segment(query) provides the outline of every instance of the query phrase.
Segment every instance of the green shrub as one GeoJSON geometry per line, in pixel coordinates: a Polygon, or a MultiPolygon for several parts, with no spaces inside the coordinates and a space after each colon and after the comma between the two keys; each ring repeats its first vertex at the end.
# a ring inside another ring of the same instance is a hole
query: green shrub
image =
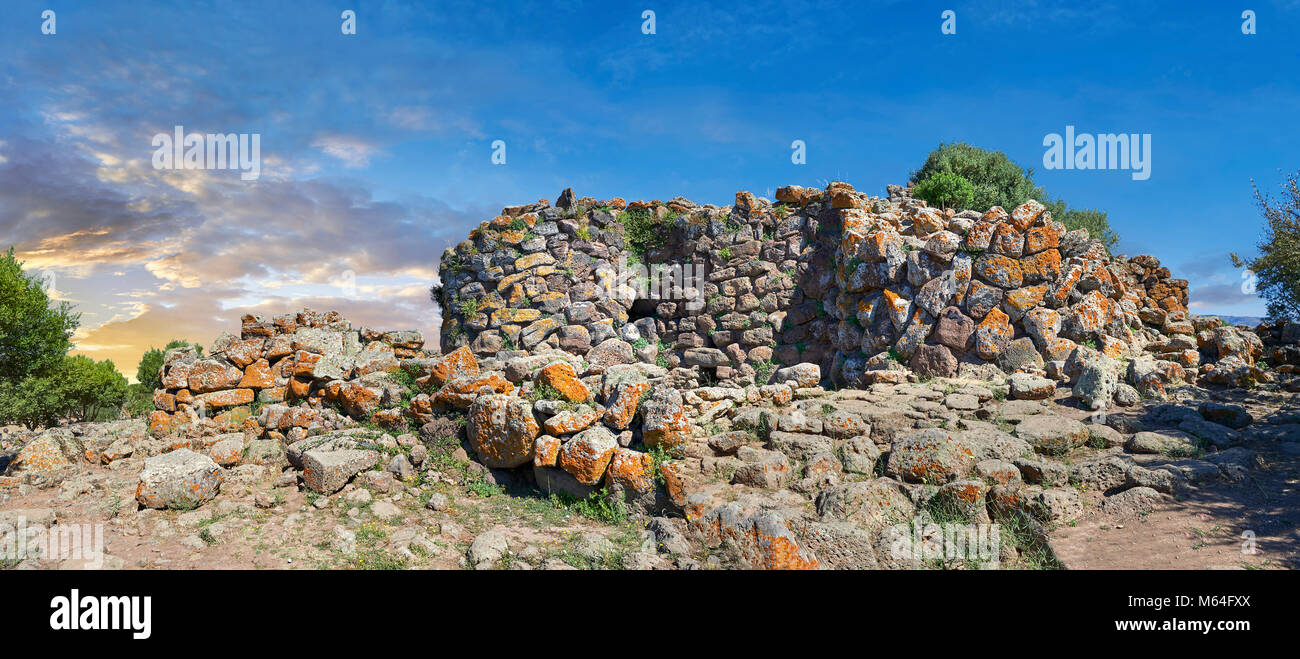
{"type": "Polygon", "coordinates": [[[913,194],[918,198],[923,199],[933,206],[945,209],[951,208],[960,209],[969,207],[973,198],[973,187],[970,181],[961,175],[949,172],[940,172],[916,184],[913,194]]]}
{"type": "Polygon", "coordinates": [[[641,207],[618,214],[618,221],[624,226],[626,242],[629,249],[639,257],[643,256],[647,250],[658,248],[665,244],[666,232],[649,207],[641,207]]]}
{"type": "Polygon", "coordinates": [[[1049,201],[1046,191],[1034,184],[1032,177],[1033,169],[1023,169],[1001,151],[991,151],[963,143],[942,144],[928,155],[922,167],[912,173],[911,178],[915,184],[914,193],[931,203],[939,203],[921,194],[934,195],[934,188],[947,189],[953,184],[926,183],[931,179],[943,175],[955,175],[965,179],[971,184],[971,196],[968,208],[982,212],[993,206],[1001,206],[1008,211],[1030,199],[1036,199],[1045,205],[1055,220],[1062,222],[1070,230],[1087,229],[1091,237],[1112,248],[1118,243],[1119,238],[1109,226],[1106,212],[1094,209],[1070,209],[1063,200],[1049,201]]]}
{"type": "Polygon", "coordinates": [[[1229,255],[1235,267],[1247,267],[1257,277],[1256,290],[1267,302],[1267,314],[1273,318],[1300,318],[1300,173],[1289,174],[1283,186],[1283,198],[1277,201],[1263,195],[1252,181],[1257,203],[1265,221],[1264,234],[1257,246],[1261,254],[1254,259],[1244,260],[1234,253],[1229,255]]]}

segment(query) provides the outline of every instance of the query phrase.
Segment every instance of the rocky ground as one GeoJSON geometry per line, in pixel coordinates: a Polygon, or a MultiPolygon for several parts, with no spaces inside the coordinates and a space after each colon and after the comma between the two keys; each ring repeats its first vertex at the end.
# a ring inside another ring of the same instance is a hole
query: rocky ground
{"type": "MultiPolygon", "coordinates": [[[[7,483],[0,491],[0,523],[38,525],[104,524],[105,568],[366,569],[704,569],[737,567],[906,568],[965,567],[961,560],[901,559],[885,549],[890,526],[914,519],[937,522],[1000,522],[1002,568],[1281,569],[1300,567],[1300,400],[1289,392],[1185,386],[1169,390],[1169,400],[1144,400],[1105,414],[1083,409],[1067,387],[1021,377],[999,382],[941,379],[836,391],[802,388],[793,400],[745,408],[702,426],[659,479],[659,491],[684,498],[681,506],[648,506],[601,494],[586,499],[540,492],[531,469],[489,469],[472,460],[462,417],[446,416],[415,434],[394,436],[376,428],[352,428],[346,437],[381,456],[330,496],[305,485],[312,474],[291,465],[246,463],[219,469],[219,489],[196,503],[155,509],[138,503],[152,481],[145,471],[147,455],[182,455],[186,450],[161,452],[142,421],[88,424],[55,431],[61,447],[109,446],[130,454],[111,460],[70,460],[57,479],[7,483]]],[[[4,462],[51,434],[7,429],[0,444],[4,462]]],[[[84,567],[86,560],[4,559],[6,569],[60,569],[84,567]]],[[[736,393],[706,386],[686,396],[725,397],[736,393]]]]}

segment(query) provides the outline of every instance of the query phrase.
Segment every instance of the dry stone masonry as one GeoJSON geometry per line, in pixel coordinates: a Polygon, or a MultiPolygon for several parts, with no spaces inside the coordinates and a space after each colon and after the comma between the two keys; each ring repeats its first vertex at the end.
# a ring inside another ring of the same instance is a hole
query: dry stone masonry
{"type": "MultiPolygon", "coordinates": [[[[470,482],[603,502],[639,514],[650,540],[637,565],[696,567],[699,555],[749,568],[921,568],[921,559],[898,550],[908,520],[995,523],[1018,530],[993,560],[1052,566],[1048,527],[1080,518],[1088,504],[1113,515],[1145,509],[1195,488],[1250,478],[1258,450],[1299,452],[1300,323],[1269,323],[1252,330],[1188,314],[1187,285],[1151,256],[1115,257],[1083,230],[1068,231],[1037,202],[979,212],[933,209],[897,185],[875,198],[838,181],[822,189],[781,187],[775,203],[741,191],[732,206],[578,198],[568,189],[556,201],[509,207],[443,254],[434,298],[444,311],[440,350],[428,350],[420,332],[355,328],[336,312],[243,317],[238,334],[223,334],[203,357],[190,347],[167,352],[147,427],[123,423],[0,436],[0,488],[59,488],[74,497],[95,481],[78,475],[90,465],[115,471],[136,465],[135,503],[142,510],[202,507],[257,492],[257,506],[273,509],[276,500],[259,487],[310,494],[313,509],[346,506],[363,515],[394,519],[406,491],[445,516],[449,494],[470,497],[470,482]]],[[[510,535],[498,527],[464,542],[466,566],[492,567],[504,557],[510,535]]],[[[344,528],[335,539],[348,552],[357,539],[344,528]]]]}
{"type": "Polygon", "coordinates": [[[854,387],[926,377],[1022,372],[1070,381],[1070,365],[1101,358],[1131,360],[1130,377],[1143,395],[1156,395],[1170,382],[1193,382],[1202,374],[1215,381],[1240,383],[1268,376],[1251,368],[1261,352],[1258,340],[1214,320],[1188,317],[1187,281],[1175,278],[1154,256],[1114,257],[1084,229],[1069,231],[1033,199],[1014,209],[995,207],[984,213],[933,209],[892,185],[887,198],[873,198],[837,181],[820,190],[791,186],[777,190],[777,204],[740,191],[733,206],[698,205],[680,197],[666,202],[578,199],[567,189],[558,202],[509,207],[443,254],[438,300],[444,310],[443,351],[467,346],[474,354],[498,359],[545,350],[563,351],[599,368],[628,363],[655,364],[690,384],[768,385],[781,367],[814,364],[835,386],[854,387]]]}

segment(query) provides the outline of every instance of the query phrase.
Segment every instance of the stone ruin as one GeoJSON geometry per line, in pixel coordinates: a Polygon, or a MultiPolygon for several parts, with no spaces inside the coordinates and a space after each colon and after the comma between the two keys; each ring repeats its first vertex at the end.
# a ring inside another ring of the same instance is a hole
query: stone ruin
{"type": "Polygon", "coordinates": [[[255,315],[243,316],[239,336],[223,332],[202,356],[191,346],[166,351],[160,373],[161,388],[154,392],[155,410],[148,419],[151,435],[199,437],[241,432],[260,438],[280,440],[290,443],[306,438],[309,430],[333,430],[343,428],[358,420],[396,429],[404,426],[407,413],[419,416],[419,404],[413,413],[403,406],[405,390],[390,376],[406,363],[413,372],[427,356],[421,331],[379,331],[354,327],[336,311],[321,313],[309,309],[268,319],[255,315]]]}
{"type": "Polygon", "coordinates": [[[567,189],[554,207],[547,202],[509,207],[443,254],[437,300],[443,309],[442,350],[467,346],[474,354],[493,358],[542,350],[561,350],[596,366],[641,362],[669,369],[682,384],[766,385],[781,365],[816,364],[834,386],[856,388],[919,377],[990,376],[999,372],[1029,372],[1065,382],[1071,355],[1081,348],[1115,359],[1133,357],[1130,377],[1143,395],[1159,395],[1168,382],[1190,382],[1216,368],[1202,363],[1203,352],[1216,360],[1231,357],[1217,379],[1238,382],[1267,375],[1250,370],[1261,346],[1212,319],[1189,319],[1187,280],[1177,279],[1154,256],[1114,257],[1084,229],[1069,231],[1033,199],[1010,211],[995,206],[986,212],[938,210],[890,185],[887,198],[874,198],[838,181],[821,190],[792,186],[777,190],[777,204],[740,191],[733,206],[699,205],[679,197],[666,202],[578,199],[567,189]]]}
{"type": "MultiPolygon", "coordinates": [[[[251,463],[290,467],[308,489],[330,496],[354,478],[427,470],[430,447],[451,435],[489,478],[580,498],[606,496],[653,515],[674,514],[707,546],[732,546],[748,566],[785,568],[860,565],[875,549],[844,553],[884,519],[914,513],[921,499],[977,497],[979,515],[1031,510],[1051,518],[1071,500],[1027,454],[1059,455],[1111,434],[1038,408],[1018,411],[1014,437],[983,414],[1000,403],[1045,401],[1064,385],[1086,410],[1122,409],[1192,382],[1299,390],[1300,325],[1261,326],[1260,334],[1187,313],[1187,286],[1151,256],[1112,256],[1084,230],[1068,231],[1037,202],[980,212],[933,209],[895,185],[883,199],[835,182],[823,189],[781,187],[775,203],[740,191],[733,206],[577,198],[567,189],[557,201],[509,207],[444,253],[433,297],[443,310],[440,351],[427,351],[421,333],[356,329],[335,312],[244,318],[239,336],[222,335],[205,358],[187,348],[167,352],[149,426],[153,455],[184,448],[203,453],[159,468],[166,475],[184,467],[210,481],[214,468],[251,463]],[[951,392],[926,385],[931,378],[954,378],[951,392]],[[1028,473],[1037,490],[1002,472],[1028,473]],[[378,463],[384,450],[398,453],[387,466],[378,463]],[[913,399],[911,410],[887,401],[913,399]]],[[[167,505],[156,492],[141,505],[167,505]]],[[[1221,419],[1222,409],[1209,407],[1205,419],[1221,419]]]]}

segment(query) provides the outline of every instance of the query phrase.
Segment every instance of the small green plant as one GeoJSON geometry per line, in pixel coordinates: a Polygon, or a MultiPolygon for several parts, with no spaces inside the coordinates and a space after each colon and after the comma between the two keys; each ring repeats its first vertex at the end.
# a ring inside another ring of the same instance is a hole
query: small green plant
{"type": "Polygon", "coordinates": [[[206,545],[211,546],[218,544],[217,540],[213,535],[210,529],[205,527],[198,531],[198,536],[206,545]]]}
{"type": "Polygon", "coordinates": [[[628,246],[631,251],[639,256],[643,256],[647,250],[653,249],[663,246],[666,240],[666,232],[661,229],[652,211],[646,207],[640,207],[619,214],[617,221],[624,226],[628,246]]]}
{"type": "Polygon", "coordinates": [[[552,385],[544,382],[535,382],[532,390],[527,397],[531,402],[536,403],[543,400],[550,400],[561,401],[566,400],[563,394],[552,385]]]}
{"type": "Polygon", "coordinates": [[[581,225],[577,230],[576,235],[580,240],[589,242],[592,241],[592,234],[589,225],[581,225]]]}
{"type": "Polygon", "coordinates": [[[622,524],[628,520],[629,512],[627,505],[620,496],[611,496],[607,490],[603,488],[584,499],[579,499],[570,495],[560,493],[551,495],[553,503],[559,507],[563,507],[591,520],[608,524],[622,524]]]}
{"type": "Polygon", "coordinates": [[[755,380],[757,384],[766,384],[774,371],[776,366],[772,360],[759,360],[752,363],[756,371],[755,380]]]}
{"type": "Polygon", "coordinates": [[[477,316],[479,308],[479,302],[478,298],[466,298],[460,302],[460,310],[463,317],[467,319],[471,319],[477,316]]]}
{"type": "Polygon", "coordinates": [[[724,260],[729,261],[732,256],[732,252],[729,246],[721,248],[718,253],[719,257],[724,260]]]}

